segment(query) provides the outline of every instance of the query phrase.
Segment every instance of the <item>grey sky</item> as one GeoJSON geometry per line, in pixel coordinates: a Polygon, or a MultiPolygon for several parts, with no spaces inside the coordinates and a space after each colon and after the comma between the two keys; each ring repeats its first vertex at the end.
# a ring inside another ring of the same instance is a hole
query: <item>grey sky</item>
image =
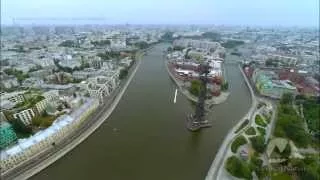
{"type": "Polygon", "coordinates": [[[319,0],[1,0],[1,24],[12,24],[12,18],[15,18],[17,23],[41,23],[45,22],[54,23],[76,23],[91,22],[112,24],[117,23],[144,24],[217,24],[250,25],[277,25],[290,26],[294,25],[303,26],[318,26],[319,22],[319,0]]]}

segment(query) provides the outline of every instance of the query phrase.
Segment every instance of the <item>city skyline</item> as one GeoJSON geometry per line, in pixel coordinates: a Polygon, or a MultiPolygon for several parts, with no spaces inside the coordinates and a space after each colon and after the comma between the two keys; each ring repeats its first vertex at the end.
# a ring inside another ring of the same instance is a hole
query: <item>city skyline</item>
{"type": "Polygon", "coordinates": [[[318,18],[319,14],[319,2],[316,0],[305,1],[297,0],[291,1],[287,0],[281,1],[259,1],[247,0],[239,2],[223,1],[215,1],[204,0],[198,1],[190,0],[186,1],[178,0],[173,2],[166,0],[150,2],[145,0],[133,1],[121,0],[116,2],[99,0],[91,1],[84,0],[76,1],[64,1],[60,0],[54,1],[44,1],[34,0],[28,1],[14,0],[10,1],[6,0],[1,2],[1,24],[9,25],[14,23],[21,24],[123,24],[127,23],[132,24],[208,24],[229,25],[284,26],[318,26],[319,22],[318,18]]]}

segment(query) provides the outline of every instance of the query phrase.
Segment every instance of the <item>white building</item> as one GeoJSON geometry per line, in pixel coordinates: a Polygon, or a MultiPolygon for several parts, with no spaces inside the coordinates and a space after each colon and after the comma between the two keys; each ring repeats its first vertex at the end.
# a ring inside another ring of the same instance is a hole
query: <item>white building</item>
{"type": "Polygon", "coordinates": [[[90,96],[93,97],[97,98],[101,100],[106,96],[109,96],[112,91],[117,87],[120,82],[119,79],[119,72],[117,71],[112,74],[114,75],[108,76],[99,76],[91,78],[88,79],[87,90],[90,96]]]}
{"type": "Polygon", "coordinates": [[[216,42],[206,41],[200,40],[184,39],[178,39],[173,42],[174,46],[190,47],[204,49],[208,50],[213,49],[215,50],[216,49],[219,47],[221,47],[220,43],[216,42]]]}
{"type": "Polygon", "coordinates": [[[25,91],[21,91],[17,92],[5,93],[1,94],[1,101],[6,100],[8,100],[14,103],[19,103],[24,101],[24,95],[25,91]]]}
{"type": "Polygon", "coordinates": [[[120,60],[120,65],[125,67],[129,67],[131,64],[133,60],[129,57],[127,57],[120,60]]]}
{"type": "Polygon", "coordinates": [[[43,95],[45,98],[46,99],[51,102],[54,101],[58,100],[59,98],[59,91],[57,90],[49,90],[51,91],[44,92],[43,95]]]}
{"type": "Polygon", "coordinates": [[[8,77],[2,77],[0,82],[2,87],[9,89],[13,87],[17,87],[19,84],[16,77],[10,76],[6,76],[8,77]]]}
{"type": "Polygon", "coordinates": [[[36,114],[35,113],[33,109],[31,108],[29,108],[13,114],[13,116],[15,119],[19,119],[24,125],[30,125],[32,121],[32,118],[35,117],[36,114]]]}
{"type": "Polygon", "coordinates": [[[110,42],[111,48],[116,49],[121,49],[126,48],[126,38],[124,36],[118,35],[114,37],[110,40],[110,42]]]}
{"type": "Polygon", "coordinates": [[[98,107],[99,103],[98,101],[93,99],[88,99],[80,108],[73,112],[69,115],[63,115],[56,119],[52,125],[48,128],[35,134],[27,139],[19,139],[17,144],[1,151],[0,158],[0,167],[2,168],[2,172],[6,172],[6,171],[15,167],[21,163],[28,160],[35,155],[42,152],[49,150],[64,139],[69,135],[74,132],[83,121],[98,107]]]}
{"type": "Polygon", "coordinates": [[[3,112],[1,110],[0,115],[0,123],[4,121],[7,121],[7,119],[3,112]]]}

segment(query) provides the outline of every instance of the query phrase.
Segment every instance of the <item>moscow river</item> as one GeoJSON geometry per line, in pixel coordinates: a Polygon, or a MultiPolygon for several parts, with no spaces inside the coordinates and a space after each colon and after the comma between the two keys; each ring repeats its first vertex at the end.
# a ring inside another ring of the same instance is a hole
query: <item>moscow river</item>
{"type": "MultiPolygon", "coordinates": [[[[173,102],[176,86],[167,73],[163,56],[163,52],[170,44],[159,44],[149,51],[147,55],[143,57],[141,65],[117,107],[109,118],[103,123],[101,127],[73,150],[50,166],[30,179],[37,180],[58,180],[70,179],[85,180],[92,179],[128,180],[197,180],[204,179],[211,164],[226,134],[249,110],[251,102],[249,91],[237,65],[225,64],[227,78],[231,94],[226,102],[213,107],[213,111],[209,113],[207,117],[212,123],[213,127],[192,133],[185,128],[185,118],[193,109],[191,104],[183,95],[178,93],[176,105],[173,102]]],[[[227,56],[227,61],[234,57],[227,56]]]]}

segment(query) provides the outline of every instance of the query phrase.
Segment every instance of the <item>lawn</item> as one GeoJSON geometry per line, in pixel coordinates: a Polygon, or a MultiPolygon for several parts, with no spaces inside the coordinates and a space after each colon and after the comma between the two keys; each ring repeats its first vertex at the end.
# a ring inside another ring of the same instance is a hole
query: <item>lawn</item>
{"type": "Polygon", "coordinates": [[[237,157],[236,156],[232,156],[228,158],[225,165],[225,169],[232,175],[239,178],[250,179],[252,179],[252,176],[250,168],[248,164],[237,157]]]}
{"type": "Polygon", "coordinates": [[[271,120],[271,116],[269,116],[265,118],[266,122],[269,124],[271,120]]]}
{"type": "Polygon", "coordinates": [[[263,153],[265,151],[266,145],[265,139],[264,136],[255,136],[250,138],[251,144],[254,150],[259,153],[263,153]]]}
{"type": "Polygon", "coordinates": [[[33,119],[32,122],[32,123],[34,126],[47,127],[51,126],[53,122],[57,117],[56,116],[46,115],[43,115],[39,116],[33,119]]]}
{"type": "Polygon", "coordinates": [[[42,97],[44,96],[37,95],[39,96],[35,96],[27,99],[26,100],[15,105],[15,108],[18,108],[22,110],[23,109],[27,109],[32,107],[37,103],[46,98],[42,97]]]}
{"type": "Polygon", "coordinates": [[[258,132],[259,130],[260,135],[264,135],[263,136],[267,133],[266,132],[265,128],[259,127],[257,127],[258,132]]]}
{"type": "Polygon", "coordinates": [[[273,172],[272,177],[271,175],[271,180],[292,180],[292,179],[288,174],[281,172],[273,172]]]}
{"type": "Polygon", "coordinates": [[[255,135],[256,133],[256,131],[254,127],[251,127],[244,132],[248,135],[255,135]]]}
{"type": "Polygon", "coordinates": [[[231,151],[234,153],[236,153],[238,149],[241,145],[243,145],[247,143],[247,141],[245,137],[241,135],[241,136],[238,137],[232,142],[231,147],[231,151]]]}
{"type": "Polygon", "coordinates": [[[255,119],[255,123],[260,126],[266,127],[267,125],[262,118],[261,115],[256,115],[255,119]]]}

